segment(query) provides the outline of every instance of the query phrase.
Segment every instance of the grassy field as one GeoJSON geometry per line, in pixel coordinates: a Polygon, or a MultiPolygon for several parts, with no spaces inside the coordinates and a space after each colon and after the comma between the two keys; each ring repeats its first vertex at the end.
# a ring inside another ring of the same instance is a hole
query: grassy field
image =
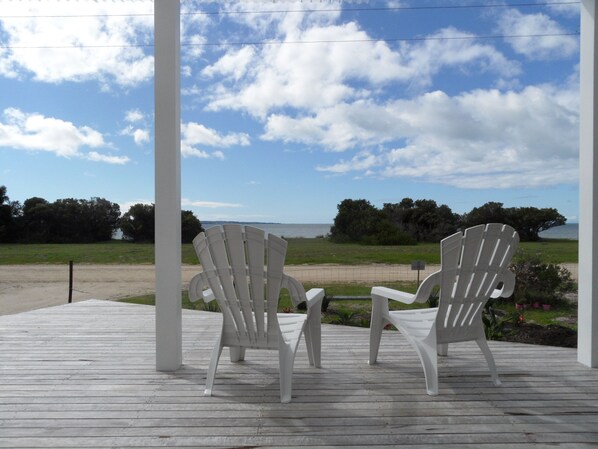
{"type": "MultiPolygon", "coordinates": [[[[102,264],[154,264],[154,244],[140,244],[121,241],[112,242],[89,244],[0,244],[0,265],[13,264],[62,264],[72,260],[77,263],[102,264]]],[[[347,265],[372,263],[409,264],[414,260],[422,260],[429,264],[439,263],[439,244],[424,244],[401,246],[374,246],[351,244],[336,244],[320,238],[295,238],[288,239],[289,245],[286,261],[287,265],[338,263],[347,265]]],[[[548,239],[541,242],[525,242],[520,245],[520,250],[532,254],[538,254],[542,260],[552,263],[576,263],[578,259],[578,242],[574,240],[564,240],[548,239]]],[[[182,263],[187,264],[197,264],[197,259],[191,244],[183,244],[182,249],[182,263]]]]}

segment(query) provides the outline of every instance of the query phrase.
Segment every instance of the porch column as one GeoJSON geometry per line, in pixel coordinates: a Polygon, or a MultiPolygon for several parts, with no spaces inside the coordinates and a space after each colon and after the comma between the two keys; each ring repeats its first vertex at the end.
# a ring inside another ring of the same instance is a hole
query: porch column
{"type": "Polygon", "coordinates": [[[176,370],[182,364],[181,269],[181,185],[180,140],[180,0],[154,0],[155,48],[155,222],[155,226],[156,332],[156,369],[163,371],[176,370]]]}
{"type": "Polygon", "coordinates": [[[578,354],[578,362],[590,367],[598,367],[598,158],[596,134],[597,130],[598,81],[597,58],[596,0],[582,0],[581,6],[580,93],[580,180],[579,253],[578,354]]]}

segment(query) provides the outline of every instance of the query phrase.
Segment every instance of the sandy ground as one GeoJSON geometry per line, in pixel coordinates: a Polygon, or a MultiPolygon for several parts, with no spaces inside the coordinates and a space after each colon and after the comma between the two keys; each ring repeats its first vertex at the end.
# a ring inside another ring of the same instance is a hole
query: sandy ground
{"type": "MultiPolygon", "coordinates": [[[[69,287],[69,267],[65,265],[0,265],[0,315],[12,314],[35,309],[68,303],[69,287]]],[[[73,292],[72,297],[74,302],[89,299],[104,299],[111,300],[140,295],[155,293],[155,274],[153,265],[75,265],[73,272],[73,292]]],[[[412,271],[409,266],[397,265],[371,264],[350,266],[344,265],[317,265],[289,266],[285,268],[285,272],[303,282],[319,283],[350,282],[370,283],[373,285],[377,282],[391,282],[399,280],[417,280],[417,272],[412,271]]],[[[198,265],[182,265],[182,285],[185,290],[190,280],[200,269],[198,265]]],[[[421,279],[439,268],[435,265],[429,265],[420,274],[421,279]]],[[[577,264],[566,264],[568,268],[577,279],[577,264]]]]}

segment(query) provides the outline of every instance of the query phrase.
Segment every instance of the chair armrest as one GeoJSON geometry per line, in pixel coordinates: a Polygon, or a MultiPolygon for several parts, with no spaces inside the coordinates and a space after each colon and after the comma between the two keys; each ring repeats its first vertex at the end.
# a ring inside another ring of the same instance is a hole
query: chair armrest
{"type": "Polygon", "coordinates": [[[308,309],[312,307],[318,307],[322,302],[325,296],[325,290],[321,288],[313,288],[306,292],[306,301],[308,309]]]}
{"type": "Polygon", "coordinates": [[[207,281],[204,273],[199,273],[192,278],[189,285],[189,298],[191,302],[195,302],[199,300],[203,300],[206,304],[215,299],[215,296],[212,290],[206,286],[207,281]]]}
{"type": "Polygon", "coordinates": [[[408,293],[386,287],[376,286],[372,288],[371,293],[372,297],[376,296],[401,302],[406,304],[410,304],[414,302],[415,298],[415,294],[408,293]]]}
{"type": "Polygon", "coordinates": [[[500,297],[508,297],[512,295],[514,290],[516,279],[515,275],[512,271],[508,270],[504,272],[504,276],[502,280],[503,284],[501,288],[498,288],[493,291],[491,295],[493,299],[500,297]]]}
{"type": "Polygon", "coordinates": [[[411,304],[415,302],[422,303],[427,301],[434,287],[439,284],[440,278],[440,270],[428,276],[420,285],[416,293],[414,294],[409,293],[385,287],[378,286],[372,288],[371,293],[372,297],[376,296],[392,300],[401,302],[405,304],[411,304]]]}

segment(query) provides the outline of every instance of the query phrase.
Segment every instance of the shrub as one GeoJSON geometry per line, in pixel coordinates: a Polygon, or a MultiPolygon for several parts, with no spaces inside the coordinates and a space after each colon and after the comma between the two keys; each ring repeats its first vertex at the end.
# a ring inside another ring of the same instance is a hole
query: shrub
{"type": "Polygon", "coordinates": [[[543,263],[538,256],[523,253],[516,257],[514,262],[511,267],[515,274],[516,278],[515,289],[511,299],[518,303],[526,303],[539,302],[543,304],[550,304],[554,305],[564,301],[564,293],[572,291],[576,288],[572,279],[571,274],[567,269],[558,265],[543,263]]]}

